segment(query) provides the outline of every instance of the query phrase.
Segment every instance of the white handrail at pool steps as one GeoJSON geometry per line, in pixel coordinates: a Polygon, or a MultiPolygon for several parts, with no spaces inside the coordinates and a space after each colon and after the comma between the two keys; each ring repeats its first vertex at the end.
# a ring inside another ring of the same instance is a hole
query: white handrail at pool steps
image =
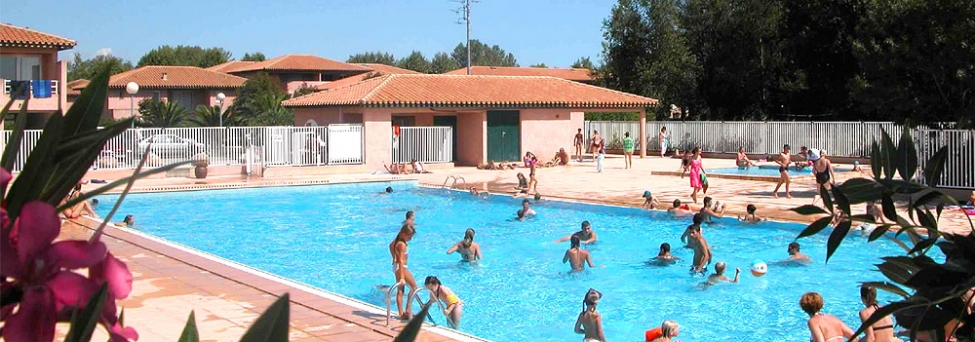
{"type": "Polygon", "coordinates": [[[450,175],[446,177],[444,182],[441,188],[442,189],[447,187],[446,185],[448,181],[452,178],[453,178],[453,183],[452,183],[450,188],[455,188],[457,181],[459,180],[463,181],[463,186],[466,188],[467,185],[466,180],[464,177],[459,177],[452,175],[450,175]]]}
{"type": "MultiPolygon", "coordinates": [[[[391,311],[391,299],[394,291],[396,291],[399,286],[407,286],[403,280],[389,287],[386,294],[386,326],[389,326],[391,311]]],[[[425,289],[413,289],[411,286],[412,297],[407,301],[415,299],[421,308],[426,304],[419,298],[419,292],[425,289]]],[[[437,324],[433,319],[432,315],[428,311],[427,318],[435,325],[437,324]]],[[[436,300],[437,304],[443,312],[445,309],[440,301],[436,300]]],[[[453,325],[448,317],[447,321],[449,326],[453,329],[453,325]]]]}

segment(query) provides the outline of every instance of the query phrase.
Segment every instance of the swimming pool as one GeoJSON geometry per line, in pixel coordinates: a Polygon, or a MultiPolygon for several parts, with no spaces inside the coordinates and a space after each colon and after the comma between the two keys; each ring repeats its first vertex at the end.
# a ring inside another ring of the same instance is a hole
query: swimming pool
{"type": "MultiPolygon", "coordinates": [[[[760,165],[756,167],[755,166],[745,169],[734,167],[723,168],[707,169],[707,174],[738,175],[746,176],[750,175],[755,176],[769,176],[780,177],[779,166],[775,165],[760,165]]],[[[789,172],[790,177],[813,176],[813,172],[811,167],[807,167],[797,171],[794,167],[790,167],[789,172]]],[[[834,167],[834,173],[849,172],[853,170],[849,168],[834,167]]]]}
{"type": "MultiPolygon", "coordinates": [[[[899,247],[883,239],[864,247],[866,239],[851,235],[828,265],[824,263],[826,234],[799,241],[816,264],[797,267],[771,265],[767,276],[755,279],[747,270],[752,259],[779,260],[786,258],[786,246],[802,230],[802,225],[770,222],[746,226],[729,219],[703,228],[717,260],[743,269],[741,284],[722,284],[703,290],[697,287],[703,278],[688,275],[688,261],[669,267],[648,266],[644,263],[656,253],[661,242],[670,242],[679,258],[691,259],[691,251],[680,248],[679,237],[690,219],[673,219],[665,214],[637,209],[546,201],[534,205],[540,215],[525,222],[510,221],[521,201],[505,197],[477,198],[464,193],[421,188],[410,182],[394,182],[395,194],[378,194],[388,183],[264,188],[140,194],[130,195],[118,213],[136,215],[135,229],[271,273],[383,307],[385,298],[376,285],[393,283],[388,249],[407,210],[417,211],[417,234],[410,244],[410,268],[418,281],[435,274],[466,303],[461,331],[497,341],[561,341],[582,339],[572,331],[585,292],[592,287],[605,294],[598,308],[603,317],[607,338],[612,341],[641,341],[645,330],[671,318],[680,324],[682,341],[719,341],[748,339],[766,341],[807,341],[806,316],[797,306],[803,292],[819,291],[826,300],[824,312],[836,315],[855,328],[858,321],[858,282],[883,279],[873,266],[879,256],[904,253],[899,247]],[[560,262],[568,243],[553,244],[554,240],[578,230],[582,220],[590,220],[601,241],[590,249],[595,263],[606,267],[567,276],[568,266],[560,262]],[[474,227],[485,258],[479,265],[460,263],[458,255],[446,255],[444,250],[461,239],[466,228],[474,227]]],[[[101,196],[102,203],[111,203],[116,196],[101,196]]],[[[111,206],[100,205],[98,213],[105,215],[111,206]]],[[[445,321],[437,311],[433,317],[439,324],[445,321]]]]}

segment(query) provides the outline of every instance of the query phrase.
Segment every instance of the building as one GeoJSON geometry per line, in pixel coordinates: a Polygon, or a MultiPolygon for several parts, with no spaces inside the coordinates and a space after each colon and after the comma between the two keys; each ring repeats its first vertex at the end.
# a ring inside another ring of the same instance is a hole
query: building
{"type": "Polygon", "coordinates": [[[321,84],[315,87],[315,90],[322,91],[345,86],[360,82],[370,78],[392,74],[422,74],[419,72],[383,64],[371,63],[359,63],[355,64],[371,69],[372,71],[348,77],[338,80],[321,84]]]}
{"type": "Polygon", "coordinates": [[[17,113],[27,102],[28,128],[41,128],[47,116],[67,108],[66,89],[67,61],[58,61],[58,51],[74,48],[76,41],[23,27],[0,23],[0,79],[4,88],[0,94],[0,105],[4,105],[12,98],[18,99],[12,105],[10,112],[17,113]]]}
{"type": "MultiPolygon", "coordinates": [[[[225,94],[224,107],[232,104],[238,89],[244,85],[245,78],[191,66],[144,66],[111,76],[103,117],[117,120],[127,118],[134,112],[137,114],[139,102],[146,99],[173,102],[188,110],[194,110],[197,105],[213,106],[218,104],[217,95],[221,93],[225,94]],[[125,87],[130,81],[139,85],[139,90],[131,99],[125,87]]],[[[72,81],[69,93],[72,101],[88,83],[87,79],[72,81]]]]}
{"type": "Polygon", "coordinates": [[[366,73],[374,70],[363,66],[346,63],[310,55],[289,54],[261,62],[248,62],[234,61],[211,67],[213,69],[241,77],[250,78],[258,73],[265,72],[278,79],[282,83],[284,91],[291,93],[303,86],[314,87],[328,82],[342,79],[351,76],[366,73]]]}
{"type": "MultiPolygon", "coordinates": [[[[577,130],[583,128],[584,112],[640,112],[641,123],[645,123],[645,108],[657,105],[658,100],[552,77],[526,76],[478,76],[456,75],[392,74],[372,78],[353,84],[307,95],[285,101],[283,105],[294,109],[296,126],[313,126],[348,123],[360,123],[364,125],[365,163],[370,169],[382,169],[384,163],[388,163],[393,149],[394,126],[453,126],[456,164],[472,166],[494,161],[517,161],[528,150],[546,158],[562,148],[570,149],[577,130]]],[[[646,146],[646,132],[634,132],[641,146],[646,146]]]]}
{"type": "MultiPolygon", "coordinates": [[[[525,67],[479,66],[471,66],[471,75],[494,76],[543,76],[560,78],[573,81],[590,84],[594,83],[594,78],[589,69],[577,68],[547,68],[525,67]]],[[[460,75],[467,75],[467,68],[458,69],[446,72],[443,74],[460,75]]]]}

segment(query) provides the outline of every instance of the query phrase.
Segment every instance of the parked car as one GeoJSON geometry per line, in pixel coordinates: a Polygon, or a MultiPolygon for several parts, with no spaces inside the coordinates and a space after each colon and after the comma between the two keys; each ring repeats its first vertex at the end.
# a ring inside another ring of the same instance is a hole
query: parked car
{"type": "Polygon", "coordinates": [[[206,149],[204,144],[198,143],[192,139],[184,138],[170,134],[158,134],[144,139],[137,144],[140,154],[144,154],[151,141],[152,143],[151,152],[160,157],[170,157],[189,158],[199,153],[205,153],[206,149]]]}

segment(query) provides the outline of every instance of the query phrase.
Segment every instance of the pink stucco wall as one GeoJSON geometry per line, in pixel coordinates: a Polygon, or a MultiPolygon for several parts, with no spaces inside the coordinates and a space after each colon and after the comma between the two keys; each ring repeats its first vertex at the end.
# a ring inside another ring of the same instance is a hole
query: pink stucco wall
{"type": "MultiPolygon", "coordinates": [[[[35,113],[52,113],[61,110],[66,111],[68,107],[65,84],[66,86],[67,61],[57,61],[57,50],[46,48],[33,48],[5,47],[0,50],[0,55],[38,56],[41,64],[41,79],[57,81],[58,85],[57,94],[49,98],[31,98],[28,102],[28,112],[35,113]]],[[[20,110],[23,105],[24,100],[15,100],[11,107],[11,112],[16,112],[20,110]]],[[[0,105],[5,105],[10,99],[9,94],[0,93],[0,105]]]]}
{"type": "Polygon", "coordinates": [[[574,136],[579,128],[583,128],[584,113],[580,111],[575,111],[568,109],[525,109],[520,112],[521,124],[520,128],[522,156],[527,151],[533,151],[540,159],[549,160],[560,148],[564,148],[571,153],[574,136]]]}
{"type": "Polygon", "coordinates": [[[366,166],[371,170],[383,170],[383,163],[387,164],[391,163],[392,139],[391,110],[382,108],[368,108],[363,111],[364,139],[364,156],[366,166]]]}
{"type": "MultiPolygon", "coordinates": [[[[153,93],[158,92],[161,101],[171,101],[170,96],[173,96],[173,89],[141,89],[131,98],[135,101],[130,104],[130,99],[128,94],[124,88],[110,88],[108,92],[107,103],[107,108],[102,117],[117,119],[129,118],[134,103],[135,115],[138,115],[138,105],[140,101],[153,98],[153,93]]],[[[191,91],[195,93],[194,103],[189,108],[194,108],[199,104],[213,106],[217,105],[217,101],[216,96],[221,92],[225,94],[225,98],[223,107],[225,111],[233,102],[236,96],[236,89],[204,89],[202,90],[178,90],[181,91],[191,91]]]]}
{"type": "Polygon", "coordinates": [[[363,123],[362,114],[362,109],[353,107],[298,107],[293,109],[295,116],[295,126],[326,126],[332,124],[346,124],[363,123]]]}
{"type": "Polygon", "coordinates": [[[458,129],[458,141],[456,147],[458,160],[456,164],[466,166],[476,166],[487,162],[487,122],[486,111],[478,111],[480,112],[457,113],[458,129]]]}

